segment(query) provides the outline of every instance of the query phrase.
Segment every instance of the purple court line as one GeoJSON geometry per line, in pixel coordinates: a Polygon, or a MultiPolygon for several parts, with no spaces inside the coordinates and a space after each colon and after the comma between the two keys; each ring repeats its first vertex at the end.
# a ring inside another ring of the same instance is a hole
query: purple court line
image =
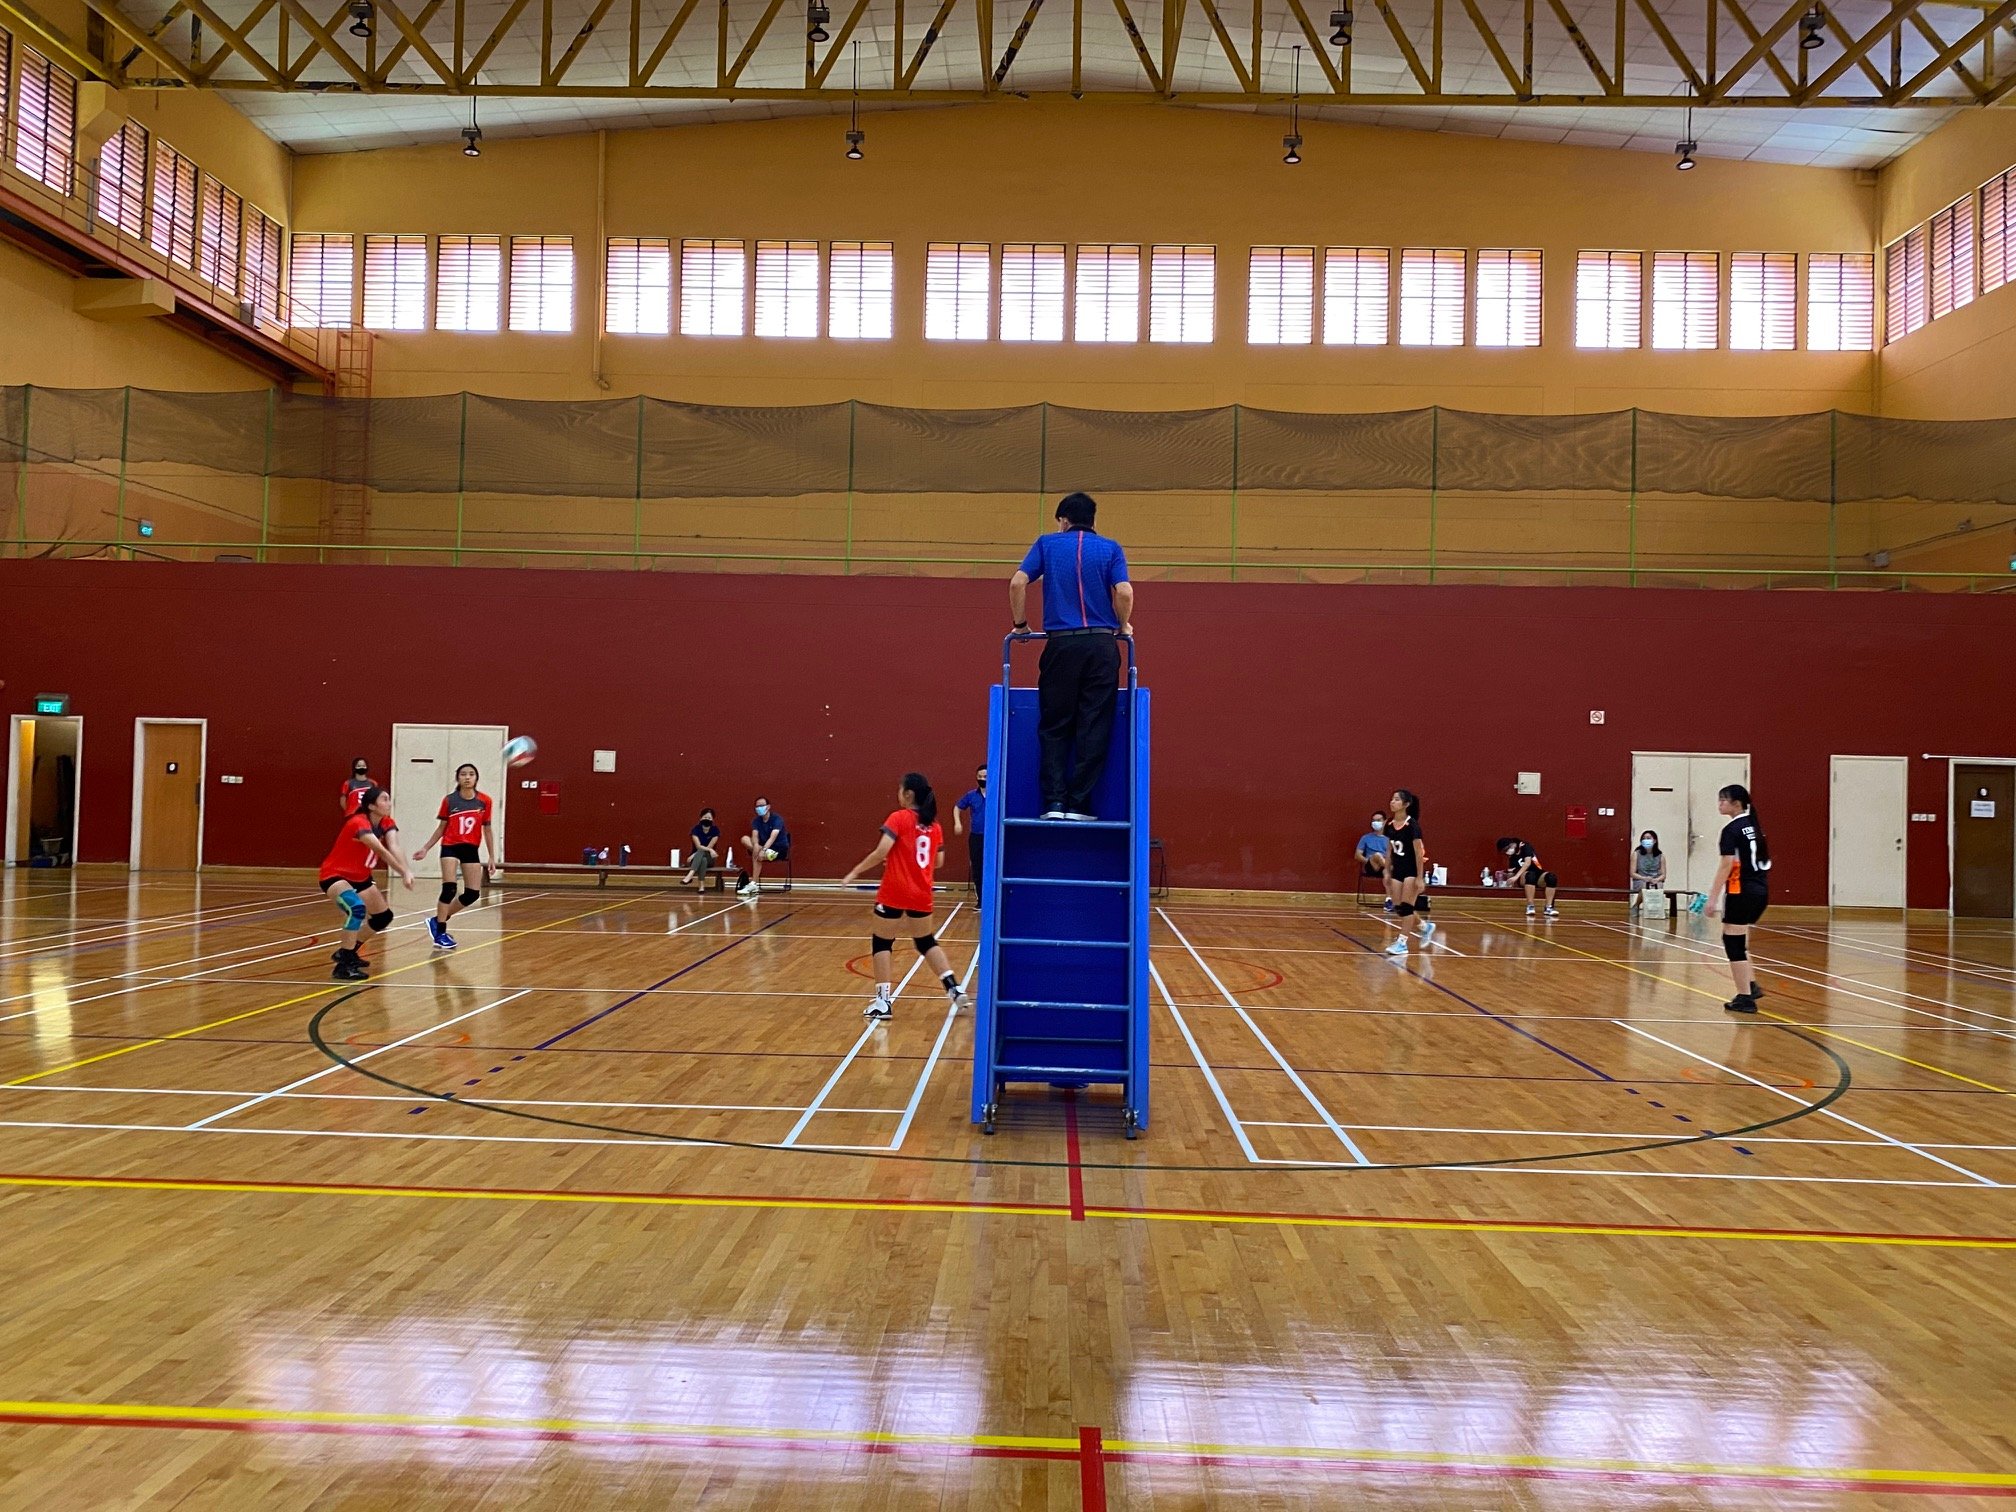
{"type": "MultiPolygon", "coordinates": [[[[1409,972],[1415,979],[1576,1065],[1607,1082],[1616,1082],[1615,1078],[1584,1060],[1510,1020],[1489,1010],[1434,980],[1409,972]]],[[[1373,947],[1333,926],[1327,926],[1335,934],[1370,954],[1380,954],[1373,947]]]]}
{"type": "Polygon", "coordinates": [[[676,971],[662,980],[615,1003],[532,1047],[535,1051],[548,1049],[579,1031],[685,976],[752,939],[778,926],[793,916],[793,912],[787,912],[769,923],[734,940],[676,971]]]}

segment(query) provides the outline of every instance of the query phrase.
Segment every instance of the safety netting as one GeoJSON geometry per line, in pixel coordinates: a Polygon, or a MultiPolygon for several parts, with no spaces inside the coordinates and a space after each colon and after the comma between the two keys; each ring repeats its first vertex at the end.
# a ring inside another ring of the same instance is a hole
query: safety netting
{"type": "Polygon", "coordinates": [[[1913,421],[1834,412],[1772,417],[1693,416],[1634,410],[1578,415],[1487,414],[1440,408],[1364,414],[1308,414],[1233,406],[1166,413],[1045,405],[989,409],[911,409],[856,402],[759,408],[641,399],[518,401],[468,394],[355,400],[269,391],[201,393],[0,387],[0,462],[10,474],[2,549],[12,556],[89,554],[823,571],[992,572],[1014,559],[1065,491],[1092,492],[1141,571],[1171,576],[1316,579],[1709,580],[2004,587],[2008,553],[1996,531],[2016,520],[2016,421],[1913,421]]]}

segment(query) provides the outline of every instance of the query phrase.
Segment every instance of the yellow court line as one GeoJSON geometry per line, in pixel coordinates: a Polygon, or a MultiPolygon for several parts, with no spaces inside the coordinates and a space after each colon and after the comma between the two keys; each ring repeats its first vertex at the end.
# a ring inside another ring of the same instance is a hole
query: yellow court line
{"type": "MultiPolygon", "coordinates": [[[[679,1424],[643,1421],[263,1409],[152,1404],[21,1400],[0,1402],[0,1416],[42,1418],[83,1425],[157,1423],[167,1426],[233,1424],[267,1428],[304,1427],[402,1428],[429,1431],[463,1431],[864,1446],[1023,1450],[1074,1456],[1082,1452],[1082,1440],[1057,1436],[973,1434],[679,1424]]],[[[1985,1489],[2016,1488],[2016,1473],[1808,1465],[1769,1465],[1537,1455],[1472,1454],[1368,1448],[1162,1442],[1106,1439],[1100,1450],[1114,1456],[1269,1459],[1286,1463],[1347,1461],[1362,1464],[1711,1478],[1721,1480],[1832,1481],[1874,1485],[1917,1485],[1985,1489]]]]}
{"type": "MultiPolygon", "coordinates": [[[[351,984],[340,983],[261,1008],[232,1015],[159,1037],[86,1057],[0,1083],[0,1088],[20,1086],[51,1076],[201,1033],[332,994],[352,990],[351,984]]],[[[663,895],[661,890],[530,928],[506,934],[464,948],[458,955],[465,956],[528,935],[663,895]]],[[[440,957],[432,957],[383,973],[379,980],[434,964],[440,957]]]]}
{"type": "MultiPolygon", "coordinates": [[[[109,1190],[607,1205],[626,1205],[702,1209],[1043,1217],[1070,1220],[1071,1210],[1064,1205],[695,1194],[357,1185],[126,1177],[43,1176],[0,1173],[0,1188],[109,1190]]],[[[2016,1236],[1877,1233],[1478,1220],[1086,1206],[1084,1216],[1118,1222],[1136,1221],[1291,1226],[1361,1230],[1441,1232],[1482,1235],[1543,1235],[1832,1244],[2016,1251],[2016,1236]]]]}
{"type": "MultiPolygon", "coordinates": [[[[1759,1008],[1762,1016],[1823,1037],[1840,1040],[1875,1054],[2000,1094],[2013,1095],[2010,1090],[1934,1065],[1897,1054],[1815,1025],[1759,1008]]],[[[1569,946],[1544,936],[1510,926],[1498,925],[1508,931],[1571,953],[1713,999],[1718,999],[1717,993],[1647,971],[1628,963],[1569,946]]],[[[1497,923],[1465,912],[1462,916],[1488,925],[1497,923]]]]}

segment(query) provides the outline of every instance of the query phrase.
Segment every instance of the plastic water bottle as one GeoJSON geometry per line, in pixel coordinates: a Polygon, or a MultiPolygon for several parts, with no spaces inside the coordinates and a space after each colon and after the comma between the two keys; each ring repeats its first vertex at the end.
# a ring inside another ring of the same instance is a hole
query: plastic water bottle
{"type": "Polygon", "coordinates": [[[1494,883],[1490,867],[1487,865],[1482,868],[1480,878],[1480,885],[1484,887],[1492,887],[1494,883]]]}

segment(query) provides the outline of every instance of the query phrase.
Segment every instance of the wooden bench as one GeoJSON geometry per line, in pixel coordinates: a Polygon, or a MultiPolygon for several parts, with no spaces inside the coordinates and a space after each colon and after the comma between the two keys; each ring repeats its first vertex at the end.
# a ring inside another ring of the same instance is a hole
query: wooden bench
{"type": "MultiPolygon", "coordinates": [[[[521,862],[512,861],[503,868],[506,880],[524,873],[558,877],[575,876],[584,878],[593,874],[598,888],[606,887],[611,876],[622,878],[637,876],[642,880],[683,878],[686,874],[686,867],[643,865],[620,865],[614,862],[598,863],[521,862]]],[[[713,891],[725,891],[727,877],[724,869],[715,868],[711,873],[713,891]]]]}
{"type": "MultiPolygon", "coordinates": [[[[1524,888],[1519,884],[1485,886],[1481,884],[1431,884],[1426,890],[1433,897],[1452,894],[1469,897],[1486,898],[1503,897],[1515,902],[1523,900],[1524,888]]],[[[1628,902],[1632,895],[1628,887],[1564,887],[1556,887],[1556,897],[1615,898],[1628,902]]],[[[1667,922],[1670,930],[1677,928],[1677,920],[1685,908],[1684,900],[1690,900],[1700,895],[1694,891],[1669,887],[1664,889],[1668,902],[1667,922]]],[[[1361,870],[1357,900],[1362,901],[1364,883],[1376,874],[1361,870]]]]}

